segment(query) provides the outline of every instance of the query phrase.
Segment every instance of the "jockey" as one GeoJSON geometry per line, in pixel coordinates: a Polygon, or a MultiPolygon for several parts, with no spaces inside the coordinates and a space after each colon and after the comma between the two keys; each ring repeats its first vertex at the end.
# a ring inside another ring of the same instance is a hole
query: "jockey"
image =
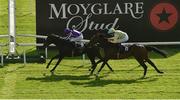
{"type": "Polygon", "coordinates": [[[66,28],[64,31],[64,33],[68,36],[64,39],[71,41],[76,43],[74,44],[77,44],[81,46],[81,48],[84,44],[80,41],[83,40],[83,34],[80,32],[74,29],[72,29],[66,28]]]}
{"type": "Polygon", "coordinates": [[[109,39],[107,40],[112,43],[122,43],[128,41],[129,37],[128,37],[127,33],[124,32],[120,30],[115,30],[114,28],[110,28],[108,31],[108,34],[114,37],[107,38],[109,39]]]}
{"type": "Polygon", "coordinates": [[[127,50],[129,49],[121,45],[121,43],[128,41],[129,37],[128,37],[127,33],[124,32],[120,30],[115,30],[114,28],[110,28],[108,31],[108,35],[113,36],[109,38],[107,38],[109,42],[116,44],[118,45],[116,45],[120,50],[121,52],[125,51],[123,50],[124,48],[126,52],[127,50]]]}

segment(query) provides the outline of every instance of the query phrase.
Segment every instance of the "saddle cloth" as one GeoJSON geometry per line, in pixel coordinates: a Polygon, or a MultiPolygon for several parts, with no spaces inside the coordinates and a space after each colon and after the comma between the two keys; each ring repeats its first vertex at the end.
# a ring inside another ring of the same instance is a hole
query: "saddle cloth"
{"type": "Polygon", "coordinates": [[[126,45],[119,44],[118,46],[120,53],[123,53],[129,51],[129,47],[130,46],[126,45]]]}

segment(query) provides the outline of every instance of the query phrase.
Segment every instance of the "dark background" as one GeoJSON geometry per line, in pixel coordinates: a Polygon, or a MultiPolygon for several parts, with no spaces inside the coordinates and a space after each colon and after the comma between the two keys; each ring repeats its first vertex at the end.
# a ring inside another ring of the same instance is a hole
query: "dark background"
{"type": "MultiPolygon", "coordinates": [[[[180,0],[36,0],[36,25],[37,35],[45,35],[53,33],[58,34],[62,34],[63,30],[66,26],[66,21],[68,20],[61,20],[60,18],[56,20],[50,20],[48,19],[50,10],[48,3],[53,3],[59,5],[61,4],[59,3],[67,3],[71,4],[78,3],[76,4],[83,3],[99,3],[97,2],[104,3],[109,3],[109,5],[117,3],[130,2],[139,2],[143,1],[144,3],[144,17],[139,20],[132,18],[132,16],[128,15],[97,15],[96,17],[94,14],[90,21],[94,21],[97,23],[111,23],[116,19],[114,18],[119,18],[118,25],[120,26],[119,29],[128,33],[129,37],[129,41],[127,42],[147,42],[145,41],[154,42],[162,42],[169,41],[167,42],[174,41],[180,41],[180,18],[178,15],[178,21],[176,25],[171,29],[167,31],[162,31],[158,30],[152,26],[149,19],[149,15],[152,8],[157,4],[163,2],[168,2],[174,5],[178,11],[179,14],[180,12],[180,0]]],[[[85,39],[88,39],[96,32],[94,31],[87,30],[83,32],[85,39]]],[[[37,39],[38,43],[43,41],[41,39],[37,39]]],[[[84,16],[80,15],[80,16],[85,17],[87,16],[84,16]]],[[[72,16],[67,16],[70,17],[74,17],[72,16]]]]}

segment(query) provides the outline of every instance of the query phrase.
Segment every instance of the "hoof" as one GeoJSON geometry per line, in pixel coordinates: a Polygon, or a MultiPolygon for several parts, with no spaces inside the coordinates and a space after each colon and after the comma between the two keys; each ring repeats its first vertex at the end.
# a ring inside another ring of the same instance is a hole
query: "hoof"
{"type": "Polygon", "coordinates": [[[165,72],[160,72],[162,71],[158,72],[158,73],[163,74],[165,72]]]}
{"type": "Polygon", "coordinates": [[[100,80],[100,78],[98,77],[96,77],[95,80],[100,80]]]}
{"type": "Polygon", "coordinates": [[[97,73],[93,75],[95,75],[95,77],[97,77],[99,76],[99,73],[97,73]]]}
{"type": "Polygon", "coordinates": [[[54,71],[51,70],[50,73],[51,71],[51,75],[54,75],[54,71]]]}
{"type": "Polygon", "coordinates": [[[145,79],[145,76],[141,76],[143,77],[140,77],[140,79],[145,79]]]}
{"type": "Polygon", "coordinates": [[[95,80],[100,80],[99,76],[97,75],[95,75],[95,80]]]}

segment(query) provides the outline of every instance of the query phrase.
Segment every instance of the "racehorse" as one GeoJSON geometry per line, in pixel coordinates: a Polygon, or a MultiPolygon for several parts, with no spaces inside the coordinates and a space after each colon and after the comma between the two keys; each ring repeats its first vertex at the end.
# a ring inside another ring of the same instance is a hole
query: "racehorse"
{"type": "MultiPolygon", "coordinates": [[[[55,56],[51,58],[51,59],[47,65],[46,69],[47,67],[48,69],[51,63],[54,59],[58,58],[58,60],[56,64],[53,68],[53,69],[50,70],[51,73],[54,74],[54,71],[64,57],[70,57],[72,56],[72,52],[73,52],[73,56],[79,56],[83,54],[84,53],[86,53],[91,62],[92,66],[93,69],[98,63],[102,62],[101,58],[100,57],[96,51],[97,51],[97,47],[95,46],[94,46],[90,48],[85,46],[86,47],[77,47],[75,43],[76,42],[73,42],[66,40],[62,37],[59,36],[55,34],[49,34],[44,43],[43,47],[46,48],[51,44],[55,44],[56,48],[57,48],[59,53],[55,56]],[[96,56],[97,58],[98,56],[100,60],[96,62],[95,61],[96,56]]],[[[113,70],[108,63],[105,62],[105,63],[112,72],[113,70]]]]}
{"type": "MultiPolygon", "coordinates": [[[[149,51],[153,51],[160,54],[161,55],[165,57],[166,57],[166,53],[159,49],[155,47],[151,46],[138,45],[138,44],[129,45],[128,50],[129,51],[123,51],[122,49],[122,45],[120,45],[121,47],[120,49],[117,45],[117,44],[112,43],[108,42],[107,37],[104,33],[97,33],[91,38],[89,43],[88,46],[90,47],[96,44],[98,44],[101,49],[99,49],[99,54],[100,52],[103,59],[103,62],[101,66],[96,75],[97,77],[98,75],[104,66],[110,59],[115,58],[124,59],[129,57],[132,56],[136,59],[139,64],[143,67],[144,70],[143,79],[146,75],[147,69],[147,65],[144,63],[147,62],[159,73],[163,73],[163,72],[159,70],[153,62],[149,59],[148,54],[149,51]]],[[[96,66],[92,69],[91,74],[95,70],[96,66]]]]}

